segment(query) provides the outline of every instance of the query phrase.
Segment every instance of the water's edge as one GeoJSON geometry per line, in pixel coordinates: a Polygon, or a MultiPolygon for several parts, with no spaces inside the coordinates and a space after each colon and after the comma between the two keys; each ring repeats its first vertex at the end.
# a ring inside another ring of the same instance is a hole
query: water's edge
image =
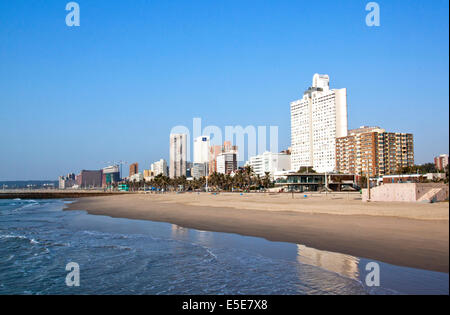
{"type": "Polygon", "coordinates": [[[322,251],[296,244],[272,242],[259,238],[216,232],[208,232],[188,229],[166,223],[116,218],[88,214],[84,211],[63,211],[65,205],[74,201],[52,200],[0,200],[0,294],[404,294],[448,294],[448,274],[395,266],[376,261],[380,267],[381,287],[367,287],[365,279],[369,272],[365,269],[370,260],[342,254],[322,251]],[[79,263],[82,282],[79,288],[67,287],[64,280],[67,274],[65,267],[71,261],[79,263]]]}

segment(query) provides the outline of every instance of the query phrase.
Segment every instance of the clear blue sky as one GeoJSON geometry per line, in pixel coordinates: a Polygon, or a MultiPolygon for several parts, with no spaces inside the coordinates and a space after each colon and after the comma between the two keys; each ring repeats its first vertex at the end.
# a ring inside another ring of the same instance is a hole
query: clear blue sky
{"type": "Polygon", "coordinates": [[[449,151],[449,9],[447,0],[389,0],[377,1],[381,8],[381,28],[370,28],[365,25],[366,1],[352,0],[334,1],[270,0],[113,0],[79,0],[81,11],[81,27],[68,28],[65,24],[65,0],[15,0],[0,2],[0,180],[55,179],[59,174],[103,167],[105,162],[115,160],[137,161],[146,168],[155,160],[168,157],[169,131],[176,125],[192,126],[192,117],[202,117],[204,125],[280,125],[280,149],[290,145],[290,122],[289,103],[301,97],[316,72],[330,74],[332,88],[348,88],[349,126],[378,125],[390,131],[413,132],[415,137],[416,163],[431,162],[434,156],[449,151]]]}

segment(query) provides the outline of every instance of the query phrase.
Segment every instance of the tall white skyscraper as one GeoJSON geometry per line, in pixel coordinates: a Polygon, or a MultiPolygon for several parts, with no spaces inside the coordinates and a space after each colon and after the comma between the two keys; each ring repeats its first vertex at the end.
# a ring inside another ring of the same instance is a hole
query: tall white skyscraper
{"type": "Polygon", "coordinates": [[[210,140],[209,136],[202,136],[195,139],[194,140],[194,163],[208,163],[209,161],[210,141],[210,140]]]}
{"type": "Polygon", "coordinates": [[[173,178],[182,176],[186,176],[186,171],[187,149],[187,134],[170,134],[170,159],[169,174],[170,178],[173,178]]]}
{"type": "Polygon", "coordinates": [[[336,137],[347,137],[347,93],[346,89],[330,89],[329,84],[329,75],[324,75],[314,74],[312,85],[304,94],[303,98],[291,103],[291,141],[292,147],[291,158],[292,170],[296,171],[303,167],[313,167],[316,172],[331,172],[335,170],[336,166],[336,137]]]}

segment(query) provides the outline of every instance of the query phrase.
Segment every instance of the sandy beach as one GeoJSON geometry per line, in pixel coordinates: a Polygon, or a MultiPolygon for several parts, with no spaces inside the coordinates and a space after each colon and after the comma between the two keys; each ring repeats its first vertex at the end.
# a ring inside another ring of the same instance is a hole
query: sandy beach
{"type": "Polygon", "coordinates": [[[185,193],[183,194],[129,194],[78,199],[68,206],[67,210],[85,210],[92,214],[134,219],[148,220],[173,223],[185,227],[208,231],[235,233],[250,236],[262,237],[272,241],[279,241],[296,243],[322,250],[337,252],[381,261],[397,265],[449,273],[449,203],[428,204],[416,203],[362,203],[358,194],[348,194],[310,195],[306,198],[298,193],[294,198],[289,194],[237,194],[225,193],[216,195],[210,194],[185,193]]]}

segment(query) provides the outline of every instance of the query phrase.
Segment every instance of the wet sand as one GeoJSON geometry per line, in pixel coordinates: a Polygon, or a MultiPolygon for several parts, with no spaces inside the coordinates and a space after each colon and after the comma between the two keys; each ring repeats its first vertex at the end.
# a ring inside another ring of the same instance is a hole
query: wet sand
{"type": "Polygon", "coordinates": [[[217,195],[188,193],[186,194],[140,194],[85,198],[78,199],[75,203],[69,205],[68,210],[85,210],[92,214],[134,219],[148,220],[173,223],[185,227],[208,231],[225,232],[265,238],[272,241],[292,242],[314,248],[382,261],[391,264],[449,273],[449,212],[448,203],[430,204],[402,203],[362,203],[357,194],[311,195],[306,199],[301,195],[296,195],[294,200],[290,194],[246,194],[242,196],[238,194],[223,194],[217,195]]]}

